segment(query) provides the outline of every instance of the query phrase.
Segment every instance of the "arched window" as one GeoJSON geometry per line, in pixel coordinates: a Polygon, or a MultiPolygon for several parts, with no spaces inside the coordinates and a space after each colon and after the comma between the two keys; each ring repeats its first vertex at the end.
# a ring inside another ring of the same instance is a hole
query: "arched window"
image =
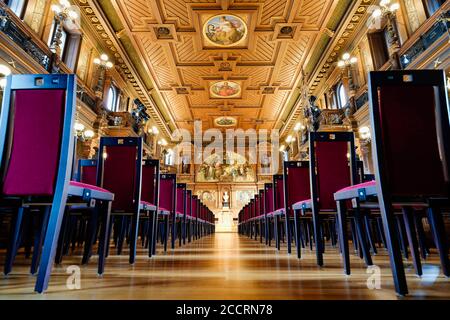
{"type": "Polygon", "coordinates": [[[343,108],[347,104],[348,100],[344,85],[341,82],[338,86],[337,92],[338,96],[339,104],[339,108],[343,108]]]}
{"type": "Polygon", "coordinates": [[[106,108],[110,111],[115,112],[119,111],[118,108],[120,104],[120,98],[118,89],[113,85],[112,84],[108,90],[107,97],[106,108]]]}

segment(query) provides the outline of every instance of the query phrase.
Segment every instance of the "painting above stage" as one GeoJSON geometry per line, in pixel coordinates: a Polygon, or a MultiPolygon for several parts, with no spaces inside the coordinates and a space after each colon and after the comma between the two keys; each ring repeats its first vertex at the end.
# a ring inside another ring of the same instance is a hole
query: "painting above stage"
{"type": "Polygon", "coordinates": [[[254,169],[247,161],[244,157],[236,153],[228,152],[226,156],[226,161],[223,161],[222,157],[217,154],[210,155],[199,167],[196,176],[196,182],[255,182],[256,178],[254,169]]]}
{"type": "Polygon", "coordinates": [[[219,15],[211,17],[207,20],[203,27],[203,31],[206,41],[210,44],[214,46],[223,47],[227,47],[239,45],[245,38],[247,34],[247,27],[244,21],[240,18],[234,15],[219,15]]]}

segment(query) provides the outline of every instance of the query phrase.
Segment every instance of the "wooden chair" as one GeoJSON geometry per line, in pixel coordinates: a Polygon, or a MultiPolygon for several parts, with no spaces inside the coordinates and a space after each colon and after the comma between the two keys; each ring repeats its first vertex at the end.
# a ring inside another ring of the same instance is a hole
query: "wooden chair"
{"type": "Polygon", "coordinates": [[[156,254],[157,225],[159,209],[159,198],[160,168],[160,164],[159,160],[151,159],[147,159],[143,161],[142,168],[142,178],[141,201],[144,211],[148,213],[147,220],[146,232],[143,236],[144,241],[146,238],[145,244],[149,249],[148,255],[151,257],[156,254]]]}
{"type": "Polygon", "coordinates": [[[186,199],[186,191],[187,185],[183,183],[177,183],[177,197],[176,216],[177,224],[176,231],[179,241],[179,247],[185,242],[186,236],[185,229],[187,216],[186,211],[187,202],[186,199]]]}
{"type": "MultiPolygon", "coordinates": [[[[356,159],[353,133],[345,132],[311,132],[309,137],[310,145],[310,166],[309,170],[310,178],[311,198],[299,202],[293,205],[293,210],[302,210],[303,216],[306,211],[310,211],[312,215],[314,240],[316,244],[316,251],[317,265],[323,266],[323,259],[324,245],[321,227],[321,223],[322,217],[333,216],[337,213],[336,203],[334,199],[334,193],[343,188],[358,181],[357,174],[356,159]]],[[[355,208],[356,229],[363,254],[367,265],[372,265],[372,262],[365,235],[362,229],[362,219],[359,208],[355,208]]]]}
{"type": "Polygon", "coordinates": [[[175,237],[176,217],[176,174],[160,174],[160,193],[159,200],[160,210],[159,212],[162,217],[160,224],[161,228],[161,239],[163,243],[165,252],[167,251],[168,239],[169,234],[170,230],[172,235],[172,240],[171,244],[173,250],[175,247],[175,237]],[[170,225],[171,229],[168,229],[170,225]]]}
{"type": "Polygon", "coordinates": [[[128,137],[103,137],[100,139],[99,156],[97,175],[97,185],[114,192],[115,198],[112,204],[112,216],[115,218],[117,246],[117,253],[121,255],[124,239],[130,229],[129,240],[130,246],[129,261],[132,265],[135,262],[136,254],[140,212],[155,210],[154,206],[141,201],[142,171],[142,138],[128,137]]]}
{"type": "Polygon", "coordinates": [[[273,214],[274,207],[273,204],[274,197],[273,194],[273,184],[271,183],[265,183],[264,188],[264,208],[265,230],[265,237],[266,245],[271,245],[271,240],[272,236],[270,219],[270,215],[273,214]]]}
{"type": "MultiPolygon", "coordinates": [[[[298,258],[301,258],[301,236],[300,221],[301,201],[307,199],[311,199],[311,193],[309,171],[309,162],[305,161],[290,161],[288,162],[284,162],[284,173],[283,177],[284,181],[284,193],[285,213],[286,233],[290,232],[291,228],[290,223],[292,216],[294,219],[294,231],[298,258]],[[294,205],[296,205],[296,209],[294,211],[294,205]]],[[[290,242],[288,242],[288,254],[290,251],[290,242]]]]}
{"type": "Polygon", "coordinates": [[[5,265],[5,275],[10,272],[14,258],[20,245],[19,239],[22,220],[27,209],[34,207],[42,208],[41,227],[35,239],[32,266],[32,273],[36,272],[38,263],[39,267],[35,290],[41,293],[47,289],[54,260],[64,212],[72,202],[81,205],[97,207],[96,215],[103,223],[101,234],[98,274],[102,274],[104,270],[107,228],[109,221],[111,201],[115,198],[112,193],[102,188],[77,182],[71,182],[73,151],[74,117],[76,109],[76,77],[72,75],[14,75],[8,77],[3,99],[0,122],[0,177],[1,175],[0,196],[1,202],[7,202],[9,206],[17,209],[17,213],[13,215],[12,232],[5,265]]]}
{"type": "Polygon", "coordinates": [[[405,70],[403,71],[371,72],[369,76],[369,89],[370,113],[372,124],[372,140],[376,183],[369,186],[355,186],[346,192],[357,192],[356,200],[363,201],[369,196],[376,194],[383,222],[384,229],[396,291],[400,296],[408,293],[394,216],[396,210],[402,210],[416,271],[420,271],[420,259],[415,231],[414,207],[427,209],[428,218],[439,254],[444,275],[450,276],[450,265],[448,257],[448,245],[441,210],[449,207],[450,189],[449,185],[450,147],[449,110],[445,74],[442,70],[405,70]]]}

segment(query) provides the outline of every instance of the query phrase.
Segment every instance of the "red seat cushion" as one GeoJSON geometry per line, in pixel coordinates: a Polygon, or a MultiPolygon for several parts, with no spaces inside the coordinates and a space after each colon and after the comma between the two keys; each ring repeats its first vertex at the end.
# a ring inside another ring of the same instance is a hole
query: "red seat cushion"
{"type": "Polygon", "coordinates": [[[295,204],[292,205],[296,207],[303,206],[304,204],[308,204],[311,203],[312,199],[309,199],[301,201],[295,203],[295,204]]]}
{"type": "Polygon", "coordinates": [[[348,191],[362,189],[364,188],[376,186],[376,181],[374,180],[366,182],[359,184],[358,184],[344,188],[336,192],[336,193],[348,191]]]}
{"type": "Polygon", "coordinates": [[[83,183],[75,181],[71,181],[70,184],[70,186],[77,187],[85,189],[93,190],[106,193],[111,193],[111,192],[107,190],[97,186],[83,183]]]}
{"type": "Polygon", "coordinates": [[[142,201],[140,203],[145,206],[155,206],[155,205],[149,202],[145,201],[140,200],[142,201]]]}

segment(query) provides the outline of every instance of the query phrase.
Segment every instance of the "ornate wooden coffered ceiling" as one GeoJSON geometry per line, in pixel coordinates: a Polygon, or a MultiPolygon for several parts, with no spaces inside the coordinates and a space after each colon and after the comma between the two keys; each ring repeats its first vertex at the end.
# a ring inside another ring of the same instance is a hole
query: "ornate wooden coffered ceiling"
{"type": "Polygon", "coordinates": [[[105,29],[99,31],[115,55],[118,62],[144,102],[154,111],[153,116],[170,131],[176,128],[192,129],[194,120],[203,120],[203,129],[217,127],[216,119],[224,116],[236,119],[236,127],[260,129],[281,128],[301,92],[300,87],[305,81],[305,69],[312,74],[325,48],[321,48],[324,34],[331,38],[335,31],[329,28],[330,24],[337,26],[336,20],[340,20],[349,9],[355,9],[361,1],[337,0],[76,0],[86,14],[92,14],[105,29]]]}

